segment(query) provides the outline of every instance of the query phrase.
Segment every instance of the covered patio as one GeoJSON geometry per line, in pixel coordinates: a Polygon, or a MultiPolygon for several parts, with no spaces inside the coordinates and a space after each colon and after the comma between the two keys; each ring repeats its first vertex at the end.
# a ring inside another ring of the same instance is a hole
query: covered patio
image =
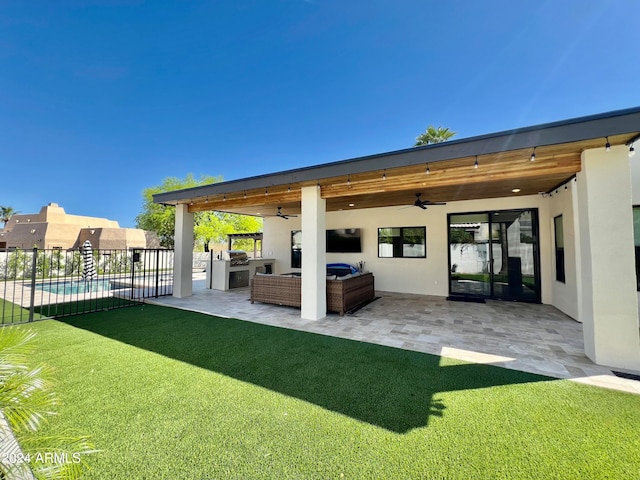
{"type": "Polygon", "coordinates": [[[377,292],[378,299],[348,315],[330,314],[320,320],[313,321],[300,319],[300,309],[259,303],[250,304],[248,287],[224,291],[207,289],[203,274],[194,274],[193,295],[185,298],[165,297],[144,300],[149,303],[168,306],[213,315],[394,347],[539,374],[640,394],[640,381],[615,376],[610,369],[594,364],[584,353],[583,326],[550,305],[489,301],[485,304],[449,301],[441,297],[387,292],[377,292]]]}
{"type": "MultiPolygon", "coordinates": [[[[554,308],[581,324],[568,355],[578,352],[598,365],[640,372],[640,340],[634,230],[634,205],[640,205],[640,167],[629,157],[640,138],[640,107],[607,113],[263,175],[154,195],[154,202],[176,209],[174,291],[175,303],[192,296],[194,287],[191,272],[195,213],[209,210],[264,216],[264,251],[274,262],[274,275],[301,270],[301,310],[292,310],[296,325],[323,326],[333,321],[326,308],[327,263],[363,261],[376,278],[376,289],[396,295],[418,295],[434,304],[420,309],[444,315],[451,306],[444,298],[460,293],[490,300],[487,305],[464,306],[486,312],[487,320],[472,318],[469,325],[458,315],[450,319],[452,328],[463,324],[466,334],[484,333],[473,345],[492,344],[496,339],[507,351],[483,352],[509,357],[513,343],[490,318],[529,308],[554,308]],[[328,252],[326,233],[333,229],[354,229],[362,232],[362,248],[355,254],[328,252]],[[455,262],[452,254],[464,250],[460,245],[481,245],[484,257],[476,270],[461,271],[462,262],[455,262]],[[293,265],[292,239],[295,232],[301,233],[302,265],[293,265]],[[452,235],[471,224],[481,225],[477,232],[466,232],[468,240],[452,235]],[[531,302],[540,306],[493,303],[504,299],[531,302]],[[419,245],[418,255],[404,254],[404,247],[419,245]],[[416,231],[417,242],[404,236],[404,231],[416,231]],[[393,240],[384,239],[383,231],[392,231],[393,240]],[[389,256],[380,249],[393,244],[389,256]]],[[[388,308],[379,318],[389,324],[377,328],[382,342],[429,344],[436,338],[446,338],[446,332],[431,328],[403,337],[390,321],[412,322],[412,300],[388,308]]],[[[513,330],[518,333],[534,330],[532,344],[547,341],[535,335],[554,335],[555,328],[538,326],[535,316],[525,314],[513,330]]],[[[558,370],[557,375],[580,375],[580,364],[569,363],[558,370]]],[[[551,374],[555,367],[551,364],[544,368],[551,374]]]]}

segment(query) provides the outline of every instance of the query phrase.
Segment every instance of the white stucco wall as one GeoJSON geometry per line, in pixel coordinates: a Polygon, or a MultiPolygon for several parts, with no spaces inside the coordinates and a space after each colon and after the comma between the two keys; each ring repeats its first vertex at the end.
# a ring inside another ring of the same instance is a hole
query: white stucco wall
{"type": "Polygon", "coordinates": [[[633,157],[629,157],[629,162],[631,174],[632,186],[632,204],[635,206],[640,206],[640,140],[636,146],[636,153],[633,157]]]}
{"type": "Polygon", "coordinates": [[[326,218],[326,200],[321,198],[319,186],[302,187],[302,213],[301,217],[302,229],[302,244],[307,246],[303,252],[307,260],[302,263],[301,294],[301,318],[308,320],[317,320],[325,317],[327,304],[326,295],[326,218]]]}
{"type": "MultiPolygon", "coordinates": [[[[349,228],[361,228],[363,252],[359,254],[349,253],[327,253],[327,262],[341,262],[355,264],[360,261],[365,261],[365,268],[375,274],[376,290],[442,296],[449,295],[448,280],[449,276],[447,232],[447,214],[497,210],[537,208],[539,213],[541,268],[541,297],[543,303],[552,303],[554,299],[550,275],[556,276],[552,260],[553,243],[552,218],[549,213],[550,198],[535,195],[529,196],[490,199],[477,201],[451,202],[444,206],[433,206],[423,210],[413,207],[396,207],[330,212],[326,214],[326,229],[349,228]],[[426,226],[427,257],[423,259],[411,258],[378,258],[377,231],[379,227],[407,227],[426,226]]],[[[275,259],[275,273],[283,273],[297,270],[291,268],[291,231],[301,229],[301,217],[286,219],[270,217],[264,219],[264,255],[275,259]]],[[[558,195],[558,203],[564,202],[562,195],[558,195]]]]}
{"type": "Polygon", "coordinates": [[[551,255],[540,260],[547,263],[550,271],[549,282],[551,289],[551,302],[554,306],[573,318],[579,321],[578,298],[578,269],[577,252],[576,217],[574,213],[574,203],[576,199],[577,185],[573,180],[566,184],[566,189],[562,186],[548,198],[548,216],[549,236],[548,240],[550,247],[551,255]],[[556,281],[555,262],[555,235],[554,218],[562,214],[564,237],[565,265],[565,282],[556,281]]]}
{"type": "Polygon", "coordinates": [[[617,146],[606,152],[602,149],[586,150],[582,155],[582,170],[577,176],[579,190],[578,194],[580,210],[580,254],[583,272],[582,281],[581,313],[584,326],[585,353],[596,363],[607,366],[640,369],[640,336],[638,332],[638,310],[635,267],[635,256],[633,244],[632,195],[631,171],[625,146],[617,146]]]}
{"type": "Polygon", "coordinates": [[[194,233],[194,214],[188,211],[188,206],[184,204],[180,204],[176,206],[175,227],[175,250],[173,296],[179,298],[184,298],[192,295],[193,283],[192,277],[193,259],[194,233]]]}
{"type": "Polygon", "coordinates": [[[266,258],[275,258],[273,272],[277,274],[286,273],[292,271],[300,271],[300,269],[292,269],[290,260],[291,256],[291,230],[301,230],[301,217],[290,217],[286,219],[275,217],[265,217],[263,223],[263,256],[266,258]]]}
{"type": "MultiPolygon", "coordinates": [[[[633,157],[629,157],[631,175],[632,187],[632,206],[640,206],[640,140],[635,144],[636,153],[633,157]]],[[[638,303],[640,307],[640,292],[638,292],[638,303]]],[[[640,317],[640,311],[639,314],[640,317]]]]}

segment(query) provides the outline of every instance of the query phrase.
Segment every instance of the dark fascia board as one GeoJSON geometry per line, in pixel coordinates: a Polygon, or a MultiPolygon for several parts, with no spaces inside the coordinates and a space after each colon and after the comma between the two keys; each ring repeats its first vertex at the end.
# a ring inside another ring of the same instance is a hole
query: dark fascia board
{"type": "Polygon", "coordinates": [[[237,233],[227,234],[228,239],[229,238],[237,239],[246,238],[251,238],[262,239],[263,237],[263,233],[261,232],[256,232],[254,233],[237,233]]]}
{"type": "Polygon", "coordinates": [[[310,181],[319,181],[328,178],[405,166],[417,165],[459,158],[479,156],[522,149],[576,142],[601,137],[640,132],[640,106],[610,112],[483,135],[367,156],[234,180],[153,195],[154,203],[174,204],[178,201],[203,196],[210,196],[310,181]]]}

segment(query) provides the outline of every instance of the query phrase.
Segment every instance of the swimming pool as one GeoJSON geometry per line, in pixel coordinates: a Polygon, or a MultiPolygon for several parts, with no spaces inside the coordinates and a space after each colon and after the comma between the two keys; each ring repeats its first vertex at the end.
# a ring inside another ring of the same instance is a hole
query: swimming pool
{"type": "Polygon", "coordinates": [[[34,287],[38,290],[55,294],[69,295],[109,291],[116,288],[109,279],[103,279],[102,280],[84,281],[70,281],[51,283],[39,284],[34,287]]]}

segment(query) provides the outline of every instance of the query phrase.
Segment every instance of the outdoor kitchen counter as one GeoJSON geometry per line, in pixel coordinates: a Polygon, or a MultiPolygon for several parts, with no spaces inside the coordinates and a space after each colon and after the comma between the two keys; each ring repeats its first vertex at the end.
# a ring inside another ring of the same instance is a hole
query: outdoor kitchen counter
{"type": "Polygon", "coordinates": [[[257,271],[265,274],[269,267],[272,269],[276,259],[264,258],[258,259],[249,259],[248,264],[244,265],[232,265],[230,260],[214,260],[206,269],[206,284],[208,288],[219,290],[227,290],[236,286],[249,286],[249,279],[253,277],[257,271]]]}

